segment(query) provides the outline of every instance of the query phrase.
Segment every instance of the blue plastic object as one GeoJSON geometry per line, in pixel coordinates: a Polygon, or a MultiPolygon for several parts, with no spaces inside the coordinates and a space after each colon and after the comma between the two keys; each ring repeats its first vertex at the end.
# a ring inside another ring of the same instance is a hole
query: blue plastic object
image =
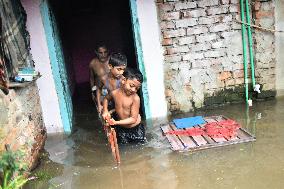
{"type": "Polygon", "coordinates": [[[197,116],[193,117],[185,118],[178,119],[174,119],[173,121],[176,126],[178,129],[187,128],[195,126],[199,124],[203,124],[206,123],[203,118],[202,116],[197,116]]]}

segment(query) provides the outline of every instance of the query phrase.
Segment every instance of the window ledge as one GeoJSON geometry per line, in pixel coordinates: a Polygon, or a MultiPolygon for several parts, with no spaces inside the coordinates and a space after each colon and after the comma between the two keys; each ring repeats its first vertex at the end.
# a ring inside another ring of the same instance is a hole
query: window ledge
{"type": "Polygon", "coordinates": [[[34,81],[24,82],[9,82],[8,84],[8,88],[10,89],[19,88],[23,88],[28,86],[34,83],[35,83],[36,80],[42,76],[40,75],[36,76],[33,80],[34,81]]]}

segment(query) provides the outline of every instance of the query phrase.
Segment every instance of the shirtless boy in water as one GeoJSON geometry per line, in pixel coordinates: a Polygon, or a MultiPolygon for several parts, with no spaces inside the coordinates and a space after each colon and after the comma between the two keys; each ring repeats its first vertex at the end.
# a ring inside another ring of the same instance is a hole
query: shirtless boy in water
{"type": "MultiPolygon", "coordinates": [[[[98,86],[98,93],[101,94],[101,92],[103,89],[104,87],[107,91],[107,93],[109,93],[114,90],[120,88],[121,82],[121,78],[124,71],[127,65],[127,60],[126,56],[120,53],[112,53],[110,56],[109,61],[109,65],[108,63],[109,69],[109,73],[100,78],[100,83],[98,86]]],[[[101,112],[103,106],[100,102],[98,105],[99,112],[101,112]]],[[[115,108],[114,107],[114,103],[113,105],[111,101],[109,101],[109,107],[115,108]]]]}
{"type": "Polygon", "coordinates": [[[97,92],[98,85],[102,77],[109,72],[108,64],[109,58],[109,53],[107,47],[104,45],[99,45],[96,49],[95,51],[96,57],[91,61],[89,65],[90,75],[90,84],[92,92],[92,98],[98,105],[98,96],[101,96],[97,92]]]}
{"type": "Polygon", "coordinates": [[[145,129],[141,121],[141,117],[139,113],[140,103],[140,98],[137,94],[137,92],[141,86],[143,81],[143,76],[137,69],[127,68],[123,74],[124,77],[122,79],[120,88],[113,91],[104,98],[103,107],[104,107],[102,116],[105,120],[109,120],[109,124],[115,128],[117,134],[118,142],[120,143],[141,142],[145,142],[145,129]],[[115,104],[115,112],[112,119],[111,116],[108,109],[108,104],[109,100],[113,100],[115,104]]]}

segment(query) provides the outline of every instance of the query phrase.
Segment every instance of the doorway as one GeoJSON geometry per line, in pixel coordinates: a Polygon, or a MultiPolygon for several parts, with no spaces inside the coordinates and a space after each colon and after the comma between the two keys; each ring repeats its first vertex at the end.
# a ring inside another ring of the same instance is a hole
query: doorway
{"type": "MultiPolygon", "coordinates": [[[[61,0],[63,1],[49,0],[50,8],[53,12],[58,30],[58,34],[61,41],[63,54],[65,61],[66,73],[72,99],[75,116],[84,119],[89,116],[97,115],[94,104],[91,99],[89,80],[89,63],[95,55],[94,52],[96,45],[103,43],[109,48],[111,52],[122,52],[127,56],[128,62],[128,67],[138,68],[135,50],[132,27],[131,18],[130,6],[128,1],[122,1],[100,0],[95,1],[91,0],[83,0],[79,1],[73,0],[61,0]]],[[[141,108],[141,113],[143,112],[141,108]]]]}

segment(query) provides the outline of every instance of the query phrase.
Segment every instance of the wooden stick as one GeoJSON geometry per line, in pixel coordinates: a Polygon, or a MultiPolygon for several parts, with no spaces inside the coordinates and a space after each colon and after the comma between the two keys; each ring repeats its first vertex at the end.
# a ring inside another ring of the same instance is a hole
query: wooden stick
{"type": "Polygon", "coordinates": [[[108,129],[108,133],[109,141],[111,148],[112,154],[114,158],[115,159],[116,159],[116,155],[115,150],[114,141],[112,131],[111,133],[110,129],[108,129]]]}
{"type": "MultiPolygon", "coordinates": [[[[109,143],[111,148],[112,154],[117,164],[120,164],[120,159],[119,148],[118,146],[116,133],[115,129],[110,126],[110,118],[105,119],[107,120],[103,119],[102,122],[103,120],[104,129],[106,133],[109,143]]],[[[114,109],[110,111],[111,115],[115,110],[114,109]]]]}
{"type": "Polygon", "coordinates": [[[119,165],[120,163],[120,159],[119,146],[118,148],[116,133],[115,129],[111,128],[111,130],[113,134],[114,144],[115,148],[116,160],[119,165]]]}
{"type": "Polygon", "coordinates": [[[237,23],[244,24],[248,26],[250,26],[258,29],[263,30],[274,33],[275,32],[284,32],[284,31],[280,31],[266,28],[251,24],[249,24],[245,22],[239,21],[241,20],[236,20],[237,23]]]}

